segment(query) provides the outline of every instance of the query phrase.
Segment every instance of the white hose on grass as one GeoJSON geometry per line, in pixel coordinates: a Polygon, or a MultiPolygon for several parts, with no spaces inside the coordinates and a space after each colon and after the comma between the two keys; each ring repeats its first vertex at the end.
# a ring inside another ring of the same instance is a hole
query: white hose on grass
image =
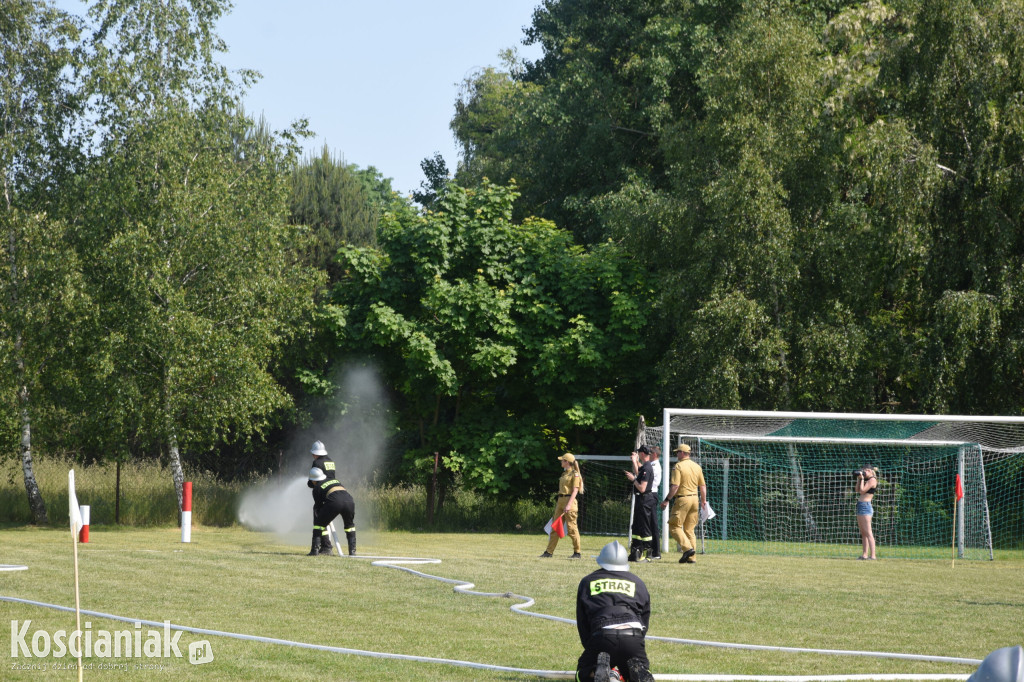
{"type": "MultiPolygon", "coordinates": [[[[762,651],[775,651],[793,653],[806,653],[883,658],[975,665],[980,665],[982,661],[977,659],[885,652],[788,647],[778,646],[717,642],[647,635],[645,639],[650,640],[699,646],[762,651]]],[[[526,611],[534,602],[533,598],[508,592],[504,593],[487,593],[471,591],[475,584],[466,581],[444,578],[413,570],[396,564],[411,563],[442,563],[436,559],[369,557],[349,557],[375,559],[371,565],[398,569],[419,576],[455,585],[454,591],[468,595],[519,599],[526,603],[514,605],[510,607],[513,612],[523,615],[557,621],[575,625],[576,620],[526,611]]]]}
{"type": "MultiPolygon", "coordinates": [[[[335,653],[396,660],[436,663],[501,672],[519,673],[549,679],[573,679],[574,673],[566,671],[549,671],[500,666],[450,659],[407,655],[383,652],[377,652],[303,642],[179,625],[173,623],[167,626],[171,630],[186,632],[199,635],[214,636],[335,653]]],[[[92,617],[163,628],[165,623],[82,609],[79,613],[92,617]]],[[[42,602],[0,595],[0,601],[24,604],[67,612],[75,612],[74,608],[42,602]]]]}

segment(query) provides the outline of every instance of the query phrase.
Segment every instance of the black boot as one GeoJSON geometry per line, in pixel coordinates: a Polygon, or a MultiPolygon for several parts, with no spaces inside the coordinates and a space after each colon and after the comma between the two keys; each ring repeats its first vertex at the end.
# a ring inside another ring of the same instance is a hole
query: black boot
{"type": "Polygon", "coordinates": [[[351,531],[346,531],[346,536],[348,543],[348,550],[350,556],[356,556],[356,534],[355,529],[351,531]]]}
{"type": "Polygon", "coordinates": [[[631,682],[654,682],[654,678],[649,670],[647,662],[639,658],[634,657],[627,660],[627,668],[629,671],[629,678],[631,682]]]}
{"type": "Polygon", "coordinates": [[[312,539],[311,550],[307,556],[315,556],[319,555],[320,542],[321,540],[321,535],[314,533],[312,539]]]}
{"type": "Polygon", "coordinates": [[[609,653],[605,652],[599,652],[597,659],[597,666],[594,672],[593,678],[594,682],[610,682],[611,678],[610,659],[609,653]]]}
{"type": "Polygon", "coordinates": [[[319,551],[320,555],[331,555],[333,552],[333,547],[328,536],[326,535],[322,535],[320,540],[319,551]]]}

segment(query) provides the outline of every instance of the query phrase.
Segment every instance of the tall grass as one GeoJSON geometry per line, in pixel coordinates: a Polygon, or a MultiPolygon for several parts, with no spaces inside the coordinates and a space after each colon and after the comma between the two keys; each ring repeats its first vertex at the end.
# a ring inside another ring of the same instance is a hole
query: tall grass
{"type": "MultiPolygon", "coordinates": [[[[90,505],[90,524],[113,524],[115,520],[117,473],[115,463],[78,464],[62,458],[47,458],[34,461],[35,477],[46,505],[51,525],[65,525],[68,521],[68,470],[75,469],[76,495],[81,505],[90,505]]],[[[121,465],[119,523],[131,526],[177,525],[178,521],[178,501],[169,468],[151,460],[121,465]]],[[[237,500],[246,483],[221,481],[208,471],[191,470],[186,466],[186,479],[193,482],[193,521],[200,525],[225,526],[234,524],[237,500]]],[[[20,524],[33,521],[26,494],[20,460],[7,460],[0,464],[0,522],[20,524]]]]}
{"type": "Polygon", "coordinates": [[[424,485],[381,487],[364,491],[364,500],[371,506],[379,528],[383,530],[395,530],[449,532],[537,532],[549,519],[552,505],[542,505],[530,500],[507,499],[460,490],[450,494],[441,511],[435,515],[432,525],[427,523],[426,514],[427,495],[424,485]]]}
{"type": "MultiPolygon", "coordinates": [[[[505,532],[534,532],[543,527],[550,514],[550,506],[526,500],[514,500],[457,490],[449,495],[444,507],[429,525],[426,519],[426,491],[423,485],[383,486],[352,490],[362,524],[379,530],[505,532]]],[[[67,521],[67,471],[73,468],[76,472],[76,494],[81,505],[90,505],[91,525],[113,524],[115,520],[116,465],[112,463],[79,464],[60,458],[44,458],[35,462],[36,479],[48,509],[51,525],[65,525],[67,521]]],[[[152,460],[123,464],[121,468],[120,524],[129,526],[150,527],[177,525],[178,505],[170,470],[152,460]]],[[[265,478],[255,477],[247,481],[226,482],[207,472],[186,467],[186,480],[193,481],[193,524],[220,527],[236,525],[238,505],[245,489],[265,482],[265,478]]],[[[19,461],[7,460],[0,464],[0,523],[23,524],[32,522],[19,461]]]]}

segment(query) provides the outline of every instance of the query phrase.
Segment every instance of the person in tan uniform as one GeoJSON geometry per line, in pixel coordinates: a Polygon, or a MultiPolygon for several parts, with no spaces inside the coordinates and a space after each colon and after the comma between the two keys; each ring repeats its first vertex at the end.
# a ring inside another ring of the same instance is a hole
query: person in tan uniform
{"type": "MultiPolygon", "coordinates": [[[[580,552],[581,546],[577,523],[578,515],[577,495],[583,492],[583,481],[578,464],[573,454],[566,453],[558,458],[562,463],[563,473],[559,480],[558,494],[553,519],[562,518],[567,534],[573,544],[573,553],[569,559],[582,559],[580,552]]],[[[552,529],[547,548],[539,558],[551,558],[559,540],[559,534],[552,529]]]]}
{"type": "Polygon", "coordinates": [[[684,550],[679,563],[694,563],[696,540],[694,530],[699,518],[699,510],[706,504],[707,490],[702,468],[696,463],[690,460],[690,447],[685,444],[681,444],[675,449],[678,459],[672,470],[669,489],[665,501],[661,503],[662,510],[672,502],[672,510],[669,523],[669,533],[684,550]]]}

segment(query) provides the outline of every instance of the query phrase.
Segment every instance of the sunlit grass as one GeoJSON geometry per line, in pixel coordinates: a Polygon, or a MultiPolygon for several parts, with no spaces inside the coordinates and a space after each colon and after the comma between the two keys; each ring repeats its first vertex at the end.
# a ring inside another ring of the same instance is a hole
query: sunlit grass
{"type": "MultiPolygon", "coordinates": [[[[456,595],[450,585],[371,564],[368,560],[304,556],[305,547],[285,545],[266,535],[235,528],[197,527],[186,545],[175,528],[127,529],[99,528],[80,550],[82,608],[128,617],[370,651],[448,658],[522,668],[572,670],[581,647],[574,626],[510,612],[514,600],[456,595]]],[[[702,640],[783,646],[881,651],[981,659],[995,648],[1018,644],[1024,627],[1024,601],[1019,590],[1024,561],[964,562],[883,560],[876,561],[729,555],[699,556],[696,565],[680,565],[670,552],[663,561],[636,566],[653,595],[651,635],[702,640]]],[[[594,557],[607,539],[583,536],[584,560],[537,559],[546,542],[540,533],[515,535],[360,531],[360,554],[437,557],[442,564],[415,567],[427,573],[472,582],[479,591],[528,595],[536,600],[533,611],[574,619],[576,584],[595,567],[594,557]]],[[[194,667],[181,658],[170,662],[170,674],[187,679],[510,680],[520,676],[425,663],[393,661],[184,633],[181,645],[209,638],[216,660],[194,667]]],[[[972,666],[899,660],[724,649],[650,641],[648,647],[655,673],[753,674],[970,673],[972,666]]],[[[73,606],[72,544],[67,530],[19,527],[0,531],[0,562],[27,564],[30,570],[0,574],[0,594],[73,606]]],[[[0,622],[32,619],[31,631],[73,628],[73,615],[32,606],[0,602],[0,622]]],[[[36,680],[39,673],[11,671],[8,659],[4,679],[36,680]]],[[[106,671],[101,679],[138,678],[139,671],[106,671]]],[[[127,625],[91,618],[92,628],[122,629],[127,625]]]]}

